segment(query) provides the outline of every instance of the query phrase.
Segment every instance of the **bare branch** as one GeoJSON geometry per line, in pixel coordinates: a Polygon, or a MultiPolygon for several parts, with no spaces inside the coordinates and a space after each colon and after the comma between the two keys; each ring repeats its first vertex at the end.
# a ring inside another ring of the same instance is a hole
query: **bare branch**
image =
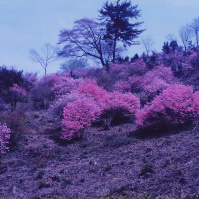
{"type": "Polygon", "coordinates": [[[57,58],[57,50],[58,52],[57,48],[54,47],[48,43],[46,43],[42,49],[40,54],[34,49],[30,49],[29,51],[30,59],[34,62],[36,62],[40,64],[45,71],[45,75],[46,75],[46,71],[49,64],[57,60],[58,56],[57,58]]]}

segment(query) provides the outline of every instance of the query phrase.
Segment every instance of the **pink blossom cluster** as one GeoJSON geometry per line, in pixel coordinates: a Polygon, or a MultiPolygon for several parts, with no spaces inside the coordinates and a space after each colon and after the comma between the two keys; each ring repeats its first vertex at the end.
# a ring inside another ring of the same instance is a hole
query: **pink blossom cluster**
{"type": "Polygon", "coordinates": [[[1,124],[0,122],[0,154],[4,154],[8,151],[9,147],[7,145],[9,141],[10,137],[10,134],[11,132],[9,128],[8,129],[6,124],[1,124]]]}
{"type": "Polygon", "coordinates": [[[95,80],[89,79],[85,79],[85,81],[79,84],[79,86],[76,91],[75,100],[72,102],[67,102],[67,105],[63,108],[62,133],[62,139],[70,140],[77,137],[81,137],[84,129],[85,128],[90,126],[92,122],[96,120],[101,114],[105,114],[108,110],[112,110],[121,109],[131,114],[135,114],[135,112],[139,109],[140,105],[139,99],[131,93],[127,93],[121,94],[123,93],[115,92],[111,93],[98,86],[95,80]]]}
{"type": "Polygon", "coordinates": [[[80,83],[77,89],[78,92],[86,95],[87,96],[92,97],[95,101],[99,101],[103,96],[107,94],[107,91],[102,88],[99,86],[97,84],[96,80],[92,79],[85,79],[84,81],[80,83]]]}
{"type": "Polygon", "coordinates": [[[162,92],[163,89],[165,89],[173,82],[174,78],[173,73],[169,67],[164,67],[162,64],[154,69],[146,73],[142,78],[141,86],[142,88],[146,93],[146,95],[154,95],[158,92],[162,92]]]}
{"type": "Polygon", "coordinates": [[[83,79],[79,78],[81,79],[74,79],[70,77],[61,76],[60,79],[59,83],[54,84],[54,88],[53,88],[56,98],[58,98],[62,96],[62,95],[66,95],[66,94],[74,92],[78,87],[78,86],[82,81],[83,83],[83,79]]]}
{"type": "Polygon", "coordinates": [[[193,93],[193,91],[192,87],[186,86],[184,85],[175,84],[171,85],[158,96],[150,103],[148,104],[142,109],[136,113],[136,123],[138,127],[143,128],[152,128],[157,129],[161,127],[162,126],[168,126],[184,124],[185,123],[190,122],[196,119],[196,118],[199,113],[199,92],[197,92],[193,93]]]}
{"type": "Polygon", "coordinates": [[[129,77],[128,76],[128,80],[118,80],[115,84],[113,88],[113,90],[123,93],[130,92],[130,91],[134,92],[132,91],[136,92],[140,90],[141,86],[142,77],[140,76],[134,75],[129,77]]]}
{"type": "Polygon", "coordinates": [[[79,95],[79,93],[73,92],[74,93],[70,93],[63,95],[62,94],[59,98],[58,97],[55,101],[50,107],[50,113],[57,117],[57,116],[61,118],[63,117],[63,111],[64,107],[66,107],[68,103],[70,103],[76,100],[79,95]]]}
{"type": "Polygon", "coordinates": [[[140,60],[137,60],[129,65],[128,70],[129,75],[143,75],[147,70],[147,68],[145,63],[142,59],[138,59],[140,60]]]}
{"type": "Polygon", "coordinates": [[[14,93],[19,96],[26,96],[27,92],[26,94],[26,90],[16,84],[13,84],[12,88],[11,86],[9,90],[13,93],[14,93]]]}
{"type": "Polygon", "coordinates": [[[84,95],[80,95],[75,101],[67,104],[63,111],[63,115],[64,119],[62,121],[62,134],[61,138],[63,139],[70,140],[72,139],[81,137],[83,133],[84,128],[91,126],[91,122],[97,119],[100,114],[101,109],[100,109],[99,105],[97,105],[96,101],[90,97],[88,97],[84,95]]]}
{"type": "Polygon", "coordinates": [[[135,114],[136,112],[140,107],[140,103],[139,98],[134,95],[131,93],[130,92],[122,94],[123,93],[116,92],[112,92],[114,93],[108,93],[101,98],[99,102],[102,110],[102,112],[104,112],[108,110],[111,110],[120,108],[127,111],[132,114],[135,114]]]}
{"type": "Polygon", "coordinates": [[[120,80],[116,82],[114,86],[114,90],[122,93],[129,92],[131,91],[131,85],[129,81],[121,80],[120,80]]]}
{"type": "Polygon", "coordinates": [[[128,64],[130,63],[120,64],[113,64],[110,66],[110,70],[111,76],[113,76],[117,78],[118,79],[125,79],[129,77],[129,76],[136,75],[143,75],[147,70],[147,68],[145,62],[142,60],[136,60],[135,62],[128,64]]]}

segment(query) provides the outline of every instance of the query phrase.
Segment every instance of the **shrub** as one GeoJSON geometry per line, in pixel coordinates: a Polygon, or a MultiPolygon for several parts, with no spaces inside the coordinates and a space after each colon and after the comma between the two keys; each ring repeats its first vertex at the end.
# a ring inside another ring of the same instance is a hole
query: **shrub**
{"type": "Polygon", "coordinates": [[[0,113],[0,120],[2,123],[6,123],[9,128],[10,128],[12,132],[23,132],[27,131],[27,125],[28,121],[27,116],[24,110],[22,109],[18,110],[17,108],[14,112],[8,111],[4,111],[0,113]]]}
{"type": "Polygon", "coordinates": [[[145,74],[147,70],[147,68],[145,62],[141,59],[139,59],[129,65],[129,69],[127,70],[129,70],[129,74],[130,76],[132,75],[136,75],[140,76],[145,74]]]}
{"type": "Polygon", "coordinates": [[[9,143],[10,136],[10,132],[11,132],[9,128],[8,129],[6,124],[1,125],[3,124],[0,123],[0,154],[5,154],[9,148],[8,146],[7,148],[8,141],[9,143]]]}
{"type": "Polygon", "coordinates": [[[57,98],[62,97],[60,96],[64,95],[74,92],[74,90],[76,90],[78,86],[83,80],[84,79],[74,79],[70,77],[60,76],[60,80],[61,80],[59,84],[55,84],[53,89],[56,97],[57,98]]]}
{"type": "Polygon", "coordinates": [[[124,117],[128,117],[131,116],[136,113],[136,112],[140,107],[140,102],[138,97],[129,92],[130,93],[125,93],[123,94],[118,92],[114,92],[112,93],[108,93],[101,98],[100,101],[99,101],[102,112],[102,117],[108,118],[109,119],[117,123],[120,121],[122,121],[124,117]]]}
{"type": "Polygon", "coordinates": [[[130,82],[131,88],[131,92],[134,93],[135,92],[136,93],[140,91],[142,78],[141,76],[133,75],[132,77],[131,75],[128,79],[129,84],[130,82]]]}
{"type": "Polygon", "coordinates": [[[193,91],[192,87],[182,85],[174,84],[170,86],[165,90],[150,103],[146,105],[143,109],[137,112],[136,117],[136,123],[138,127],[143,128],[147,128],[159,130],[159,129],[171,126],[182,125],[192,121],[196,119],[198,114],[199,114],[199,92],[197,92],[193,93],[193,91]]]}
{"type": "Polygon", "coordinates": [[[67,106],[67,104],[72,102],[75,101],[79,94],[75,93],[70,93],[72,94],[68,93],[70,94],[63,95],[56,100],[51,106],[50,108],[50,112],[55,116],[57,116],[63,118],[63,108],[67,106]]]}
{"type": "Polygon", "coordinates": [[[140,105],[139,99],[131,93],[127,93],[123,94],[118,92],[110,93],[103,89],[97,85],[96,81],[87,78],[84,82],[80,83],[78,89],[77,87],[77,92],[76,97],[74,94],[73,102],[67,102],[67,104],[63,111],[62,130],[62,139],[71,140],[75,138],[80,138],[83,134],[83,130],[87,127],[91,126],[92,122],[96,120],[101,114],[103,119],[109,119],[115,121],[121,121],[125,116],[125,118],[133,115],[139,109],[140,105]]]}
{"type": "Polygon", "coordinates": [[[41,103],[41,107],[38,108],[48,108],[49,104],[55,99],[54,87],[55,83],[56,85],[61,83],[61,80],[59,76],[55,74],[52,75],[46,76],[41,79],[34,87],[34,89],[32,89],[32,98],[34,102],[35,107],[36,107],[36,103],[41,103]]]}
{"type": "Polygon", "coordinates": [[[160,93],[165,89],[173,82],[174,78],[173,73],[171,70],[171,68],[163,67],[165,66],[161,65],[156,68],[148,72],[143,76],[141,84],[141,87],[145,94],[147,98],[147,101],[150,102],[156,95],[160,93]]]}
{"type": "Polygon", "coordinates": [[[128,81],[122,80],[120,80],[116,82],[114,86],[114,90],[122,93],[129,92],[131,91],[131,85],[128,81]]]}
{"type": "Polygon", "coordinates": [[[103,96],[107,94],[107,91],[102,88],[99,86],[98,86],[96,81],[91,79],[85,79],[84,81],[80,83],[77,90],[79,93],[87,95],[88,97],[92,97],[95,101],[99,101],[103,96]]]}
{"type": "Polygon", "coordinates": [[[27,101],[26,94],[27,96],[26,90],[16,84],[13,84],[13,86],[9,88],[9,90],[8,94],[11,105],[11,109],[13,112],[16,108],[17,101],[18,102],[22,102],[27,101]]]}
{"type": "Polygon", "coordinates": [[[75,80],[71,78],[67,78],[64,85],[65,85],[65,87],[63,86],[56,90],[57,95],[56,93],[57,98],[53,105],[51,105],[51,112],[56,116],[62,117],[63,113],[63,108],[69,103],[75,101],[78,97],[83,95],[89,97],[90,97],[96,101],[96,102],[99,101],[100,98],[108,92],[104,90],[104,89],[97,85],[96,81],[91,79],[84,79],[86,80],[81,79],[75,80]]]}
{"type": "Polygon", "coordinates": [[[62,127],[61,138],[67,140],[71,140],[73,139],[82,137],[84,128],[91,126],[92,121],[94,121],[100,114],[100,108],[94,100],[90,97],[84,95],[79,96],[74,102],[68,103],[66,107],[64,108],[63,113],[62,127]]]}
{"type": "Polygon", "coordinates": [[[112,87],[114,86],[116,80],[115,76],[112,75],[112,74],[105,72],[107,71],[103,71],[98,75],[97,80],[98,85],[102,87],[104,89],[108,91],[112,91],[112,87]]]}
{"type": "Polygon", "coordinates": [[[113,88],[114,88],[114,90],[122,93],[129,92],[135,93],[139,92],[140,89],[142,84],[141,85],[142,77],[140,76],[134,75],[129,77],[128,76],[128,80],[120,80],[116,82],[113,88]]]}

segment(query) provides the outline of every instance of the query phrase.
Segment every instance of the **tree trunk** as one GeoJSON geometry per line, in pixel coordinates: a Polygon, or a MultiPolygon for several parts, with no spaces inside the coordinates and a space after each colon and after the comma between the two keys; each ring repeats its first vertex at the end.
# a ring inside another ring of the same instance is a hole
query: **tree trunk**
{"type": "Polygon", "coordinates": [[[110,69],[108,61],[105,65],[106,70],[108,73],[110,69]]]}
{"type": "Polygon", "coordinates": [[[196,42],[198,48],[198,31],[197,30],[195,31],[196,37],[196,42]]]}
{"type": "Polygon", "coordinates": [[[46,67],[45,68],[45,77],[47,73],[46,67]]]}
{"type": "Polygon", "coordinates": [[[113,61],[111,62],[115,63],[115,59],[116,47],[116,36],[115,36],[113,50],[113,61]]]}

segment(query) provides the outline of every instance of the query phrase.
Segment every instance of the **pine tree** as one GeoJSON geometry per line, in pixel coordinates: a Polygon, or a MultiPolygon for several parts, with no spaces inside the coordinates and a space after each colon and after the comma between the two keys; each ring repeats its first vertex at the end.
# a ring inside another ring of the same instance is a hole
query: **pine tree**
{"type": "Polygon", "coordinates": [[[130,20],[139,18],[140,16],[140,10],[137,9],[138,5],[134,6],[131,5],[131,1],[128,1],[120,2],[120,0],[116,0],[118,1],[114,4],[115,3],[108,3],[108,1],[104,4],[99,12],[100,12],[100,20],[104,20],[106,23],[106,32],[107,30],[105,37],[112,40],[113,44],[113,50],[112,54],[113,60],[111,61],[115,62],[115,57],[117,44],[119,41],[123,42],[124,46],[128,45],[129,46],[139,44],[138,42],[134,42],[134,38],[135,39],[145,30],[138,30],[138,28],[143,22],[130,23],[132,22],[130,20]]]}

